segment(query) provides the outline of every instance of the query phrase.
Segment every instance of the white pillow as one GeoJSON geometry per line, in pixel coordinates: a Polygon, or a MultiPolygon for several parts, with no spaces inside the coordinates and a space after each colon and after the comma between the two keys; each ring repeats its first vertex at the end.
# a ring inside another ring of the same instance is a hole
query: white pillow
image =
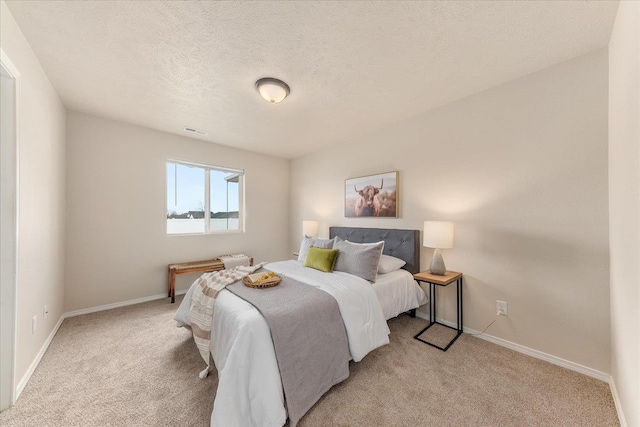
{"type": "Polygon", "coordinates": [[[334,239],[328,239],[310,238],[304,235],[300,248],[298,257],[298,261],[304,261],[306,257],[308,251],[311,246],[323,249],[333,249],[334,239]]]}
{"type": "Polygon", "coordinates": [[[406,263],[406,262],[398,258],[391,256],[382,254],[378,267],[378,273],[383,274],[389,273],[401,269],[406,263]]]}

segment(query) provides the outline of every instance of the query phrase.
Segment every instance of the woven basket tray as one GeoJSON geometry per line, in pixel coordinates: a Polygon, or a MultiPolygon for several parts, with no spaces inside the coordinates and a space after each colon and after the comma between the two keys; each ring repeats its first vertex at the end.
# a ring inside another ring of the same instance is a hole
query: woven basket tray
{"type": "Polygon", "coordinates": [[[245,286],[252,288],[261,289],[273,287],[277,285],[281,282],[282,278],[279,276],[274,276],[268,280],[264,281],[256,282],[251,282],[251,279],[247,276],[241,279],[245,286]]]}

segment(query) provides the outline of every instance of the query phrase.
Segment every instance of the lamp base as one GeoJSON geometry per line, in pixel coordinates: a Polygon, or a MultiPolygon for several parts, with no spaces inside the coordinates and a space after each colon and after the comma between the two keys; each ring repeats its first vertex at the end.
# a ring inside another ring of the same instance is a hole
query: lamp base
{"type": "Polygon", "coordinates": [[[434,251],[433,256],[430,267],[431,274],[438,275],[445,275],[446,269],[444,261],[440,249],[436,248],[434,251]]]}

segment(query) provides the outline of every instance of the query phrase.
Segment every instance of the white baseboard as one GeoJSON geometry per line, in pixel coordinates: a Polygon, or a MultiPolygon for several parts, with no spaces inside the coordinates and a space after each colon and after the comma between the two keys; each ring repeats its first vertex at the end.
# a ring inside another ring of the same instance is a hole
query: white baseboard
{"type": "Polygon", "coordinates": [[[14,400],[17,401],[22,392],[36,369],[49,346],[65,318],[65,313],[59,319],[46,340],[25,374],[20,381],[17,386],[14,400]]]}
{"type": "MultiPolygon", "coordinates": [[[[127,306],[143,303],[156,300],[168,298],[166,291],[165,293],[153,295],[151,296],[109,304],[68,312],[64,313],[64,317],[67,318],[102,311],[127,306]]],[[[187,290],[177,291],[175,295],[180,295],[185,294],[187,290]]]]}
{"type": "MultiPolygon", "coordinates": [[[[510,349],[530,356],[586,375],[590,377],[595,378],[608,383],[610,382],[610,375],[606,373],[554,356],[528,347],[505,340],[485,333],[476,337],[510,349]]],[[[479,334],[480,332],[463,326],[463,332],[470,334],[479,334]]],[[[429,321],[429,315],[421,312],[417,310],[416,316],[429,321]]],[[[438,318],[437,321],[452,327],[456,327],[455,323],[438,318]]]]}
{"type": "Polygon", "coordinates": [[[626,421],[620,400],[619,395],[617,391],[613,377],[611,376],[609,380],[609,383],[614,402],[618,416],[621,427],[627,427],[626,421]]]}
{"type": "MultiPolygon", "coordinates": [[[[151,296],[115,303],[68,312],[65,312],[60,318],[28,369],[28,370],[17,385],[14,401],[15,404],[41,360],[61,325],[64,319],[72,317],[111,309],[121,307],[167,298],[167,293],[164,293],[151,296]]],[[[176,295],[186,294],[187,290],[177,291],[176,295]]]]}
{"type": "MultiPolygon", "coordinates": [[[[622,427],[626,426],[615,385],[610,375],[582,365],[536,350],[499,338],[486,334],[477,336],[477,337],[524,354],[549,362],[606,382],[610,384],[616,406],[622,427]]],[[[162,294],[88,308],[64,313],[60,318],[17,387],[15,400],[17,400],[40,362],[52,340],[60,327],[64,319],[72,317],[127,306],[161,299],[168,298],[166,292],[162,294]]],[[[428,314],[416,310],[416,316],[425,320],[429,320],[428,314]]],[[[464,326],[463,331],[470,334],[478,334],[479,332],[464,326]]],[[[455,323],[440,319],[436,321],[455,327],[455,323]]],[[[188,291],[184,290],[176,292],[176,295],[182,295],[188,291]]]]}

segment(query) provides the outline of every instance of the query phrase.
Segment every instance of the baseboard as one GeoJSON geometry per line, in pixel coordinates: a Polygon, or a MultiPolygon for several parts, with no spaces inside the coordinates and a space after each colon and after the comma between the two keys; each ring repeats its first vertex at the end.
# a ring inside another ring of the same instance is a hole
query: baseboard
{"type": "MultiPolygon", "coordinates": [[[[162,299],[167,299],[168,297],[166,291],[165,293],[153,295],[151,296],[135,299],[114,303],[77,310],[65,313],[64,316],[66,318],[78,316],[106,310],[128,306],[152,301],[162,299]]],[[[187,290],[177,291],[176,295],[186,294],[187,290]]]]}
{"type": "MultiPolygon", "coordinates": [[[[61,325],[64,319],[71,317],[122,307],[151,301],[166,298],[168,298],[167,293],[163,293],[147,297],[141,298],[115,303],[78,310],[64,313],[60,318],[50,334],[33,361],[28,370],[18,384],[16,390],[14,401],[17,401],[20,395],[24,389],[41,360],[61,325]]],[[[186,294],[187,290],[185,290],[176,292],[176,295],[186,294]]]]}
{"type": "Polygon", "coordinates": [[[65,318],[65,314],[63,314],[55,325],[47,339],[43,344],[40,350],[31,364],[29,368],[18,384],[16,389],[14,401],[17,401],[40,362],[45,353],[65,318]]]}
{"type": "MultiPolygon", "coordinates": [[[[570,361],[493,336],[484,334],[477,337],[510,349],[586,375],[609,383],[622,427],[626,427],[626,424],[613,378],[608,374],[570,361]]],[[[73,311],[64,313],[60,318],[27,371],[17,386],[15,400],[17,400],[37,367],[65,318],[77,316],[151,301],[168,298],[166,293],[156,295],[73,311]]],[[[429,320],[429,315],[417,310],[416,316],[425,320],[429,320]]],[[[470,334],[476,334],[480,332],[464,326],[463,331],[470,334]]],[[[455,323],[440,319],[436,320],[455,328],[455,323]]],[[[186,294],[187,290],[177,291],[176,295],[186,294]]]]}
{"type": "Polygon", "coordinates": [[[619,395],[616,388],[614,380],[612,376],[609,377],[609,383],[614,402],[621,427],[627,427],[626,421],[620,400],[619,395]]]}
{"type": "MultiPolygon", "coordinates": [[[[595,378],[608,383],[610,382],[610,375],[606,373],[554,356],[528,347],[505,340],[485,333],[476,337],[510,349],[530,356],[586,375],[590,377],[595,378]]],[[[419,311],[416,311],[416,316],[429,321],[429,315],[419,311]]],[[[479,334],[480,332],[463,326],[463,332],[470,334],[479,334]]],[[[456,327],[455,323],[438,318],[437,321],[452,327],[456,327]]]]}
{"type": "Polygon", "coordinates": [[[425,313],[422,312],[417,310],[416,313],[416,317],[429,321],[430,321],[429,314],[425,313]]]}

